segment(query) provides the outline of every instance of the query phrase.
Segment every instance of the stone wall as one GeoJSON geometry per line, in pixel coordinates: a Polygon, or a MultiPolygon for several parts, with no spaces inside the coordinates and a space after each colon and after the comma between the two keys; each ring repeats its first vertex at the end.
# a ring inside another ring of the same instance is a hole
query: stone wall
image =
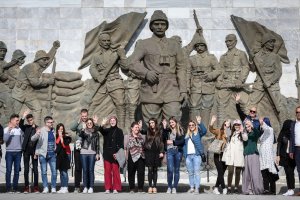
{"type": "MultiPolygon", "coordinates": [[[[57,70],[64,71],[77,71],[83,52],[85,33],[105,20],[109,22],[122,14],[133,11],[142,12],[148,12],[147,18],[149,19],[155,9],[161,9],[168,15],[170,22],[170,26],[167,33],[169,37],[173,35],[177,35],[181,36],[183,40],[183,44],[187,44],[191,39],[195,29],[192,12],[196,9],[199,20],[204,29],[204,33],[207,41],[210,52],[214,53],[219,58],[226,50],[224,39],[226,34],[235,32],[234,28],[230,20],[230,15],[233,14],[244,18],[247,20],[255,20],[280,34],[284,38],[291,64],[287,65],[283,65],[283,75],[280,82],[282,94],[289,97],[297,97],[297,91],[294,82],[296,76],[294,64],[296,59],[299,55],[300,38],[299,34],[300,24],[300,0],[48,0],[47,0],[0,0],[0,39],[7,43],[8,47],[8,52],[6,60],[10,60],[12,52],[16,49],[23,49],[27,55],[26,63],[31,62],[37,49],[50,49],[53,41],[59,39],[61,42],[61,47],[58,52],[57,57],[57,70]]],[[[146,38],[152,36],[147,24],[140,34],[138,38],[146,38]]],[[[87,68],[81,72],[85,79],[90,77],[87,68]]],[[[248,80],[249,83],[254,79],[255,75],[251,74],[248,80]]],[[[244,49],[240,41],[237,47],[244,49]]],[[[130,48],[129,54],[134,49],[130,48]]]]}

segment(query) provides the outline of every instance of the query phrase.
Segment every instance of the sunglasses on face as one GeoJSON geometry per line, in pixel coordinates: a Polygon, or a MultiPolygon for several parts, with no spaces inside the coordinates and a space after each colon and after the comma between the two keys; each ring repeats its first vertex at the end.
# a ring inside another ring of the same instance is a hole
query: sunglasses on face
{"type": "Polygon", "coordinates": [[[296,112],[296,114],[300,114],[300,112],[296,112]]]}
{"type": "Polygon", "coordinates": [[[252,110],[250,110],[250,113],[254,113],[255,115],[256,111],[252,110]]]}

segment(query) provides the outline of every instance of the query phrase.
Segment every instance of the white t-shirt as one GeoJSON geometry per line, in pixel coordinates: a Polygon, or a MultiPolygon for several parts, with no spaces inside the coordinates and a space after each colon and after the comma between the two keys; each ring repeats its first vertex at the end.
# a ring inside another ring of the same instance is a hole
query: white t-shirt
{"type": "Polygon", "coordinates": [[[300,121],[296,121],[295,128],[295,146],[299,146],[300,148],[300,121]]]}
{"type": "Polygon", "coordinates": [[[195,149],[194,144],[190,138],[188,141],[187,152],[188,156],[190,154],[195,154],[196,153],[195,149]]]}

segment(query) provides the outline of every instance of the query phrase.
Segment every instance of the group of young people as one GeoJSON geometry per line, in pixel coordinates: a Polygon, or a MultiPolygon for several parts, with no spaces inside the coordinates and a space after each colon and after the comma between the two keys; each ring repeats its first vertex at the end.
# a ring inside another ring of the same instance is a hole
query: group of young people
{"type": "MultiPolygon", "coordinates": [[[[52,117],[48,116],[44,118],[44,126],[38,127],[34,122],[34,118],[29,110],[25,111],[21,120],[16,113],[11,116],[8,126],[0,129],[3,133],[3,140],[6,146],[6,186],[7,192],[18,193],[19,172],[21,167],[21,159],[23,154],[25,184],[24,193],[30,192],[29,183],[29,169],[30,159],[33,167],[34,183],[33,192],[39,193],[38,180],[38,160],[40,164],[43,187],[42,193],[50,193],[47,175],[47,164],[49,164],[51,172],[51,193],[68,193],[68,172],[71,160],[71,149],[69,144],[74,140],[75,182],[75,193],[94,193],[95,169],[95,162],[100,160],[100,133],[103,137],[104,186],[106,194],[112,193],[117,194],[122,190],[120,174],[120,167],[127,165],[130,194],[136,192],[144,193],[145,170],[147,166],[149,187],[147,192],[151,194],[157,193],[158,168],[166,161],[167,167],[167,179],[168,187],[166,194],[176,194],[180,177],[180,164],[184,156],[190,187],[187,193],[199,194],[200,182],[200,171],[201,163],[205,161],[203,156],[205,151],[202,142],[202,137],[207,134],[207,130],[199,116],[189,121],[186,132],[174,116],[160,123],[152,117],[147,124],[147,128],[143,129],[142,121],[132,122],[129,133],[125,135],[118,125],[117,117],[104,118],[99,124],[97,115],[89,119],[87,109],[82,109],[79,120],[75,120],[69,128],[77,134],[66,133],[65,125],[59,122],[54,129],[54,121],[52,117]],[[58,169],[61,182],[59,191],[56,191],[58,169]],[[13,184],[11,184],[12,167],[14,169],[13,184]],[[83,179],[83,191],[79,190],[81,181],[83,179]],[[135,184],[137,174],[137,189],[135,184]]],[[[295,184],[294,171],[296,166],[299,173],[300,165],[300,107],[296,107],[296,121],[289,120],[285,122],[277,140],[268,117],[258,118],[255,107],[251,108],[248,115],[244,114],[239,105],[237,96],[237,110],[241,119],[225,120],[220,128],[215,128],[216,117],[212,116],[208,129],[215,136],[215,140],[220,140],[222,144],[219,152],[214,153],[213,157],[218,174],[213,193],[218,194],[240,193],[239,186],[242,172],[242,194],[276,194],[276,182],[279,178],[277,165],[283,166],[286,173],[288,190],[284,195],[289,196],[294,195],[295,184]],[[224,175],[227,168],[228,170],[227,188],[225,185],[224,175]],[[272,147],[277,141],[277,158],[272,147]],[[232,188],[232,180],[235,171],[235,184],[232,188]]]]}

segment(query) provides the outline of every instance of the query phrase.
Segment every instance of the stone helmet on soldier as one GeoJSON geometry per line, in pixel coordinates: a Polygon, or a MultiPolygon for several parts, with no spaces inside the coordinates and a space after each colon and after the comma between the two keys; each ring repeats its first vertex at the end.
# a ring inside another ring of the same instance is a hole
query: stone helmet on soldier
{"type": "Polygon", "coordinates": [[[165,13],[161,10],[155,10],[152,16],[151,17],[149,25],[150,30],[153,32],[152,27],[153,22],[155,21],[162,20],[160,21],[165,21],[166,23],[166,30],[168,29],[169,25],[168,19],[165,13]]]}
{"type": "Polygon", "coordinates": [[[261,46],[264,46],[267,42],[271,41],[275,42],[276,40],[276,39],[272,34],[268,33],[267,33],[263,35],[261,43],[261,46]]]}
{"type": "Polygon", "coordinates": [[[194,48],[198,53],[202,53],[208,50],[206,41],[204,37],[202,35],[196,34],[193,39],[194,41],[194,48]]]}
{"type": "Polygon", "coordinates": [[[0,41],[0,60],[4,60],[5,56],[6,56],[7,48],[6,44],[2,41],[0,41]]]}
{"type": "Polygon", "coordinates": [[[48,52],[47,54],[44,50],[41,50],[37,51],[35,55],[34,62],[40,63],[39,64],[40,66],[45,68],[47,65],[50,58],[48,54],[48,52]]]}
{"type": "Polygon", "coordinates": [[[14,51],[12,57],[12,61],[16,61],[18,64],[18,65],[22,66],[20,65],[24,64],[26,56],[22,50],[21,50],[18,49],[14,51]]]}

